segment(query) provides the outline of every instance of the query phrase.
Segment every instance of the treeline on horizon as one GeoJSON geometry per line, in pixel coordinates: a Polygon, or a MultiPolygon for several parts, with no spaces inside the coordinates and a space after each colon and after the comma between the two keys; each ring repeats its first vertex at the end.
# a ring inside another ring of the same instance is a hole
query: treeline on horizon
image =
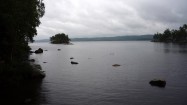
{"type": "Polygon", "coordinates": [[[158,33],[154,34],[153,39],[152,41],[155,42],[167,42],[182,43],[187,43],[187,26],[185,23],[183,26],[179,27],[179,29],[178,30],[174,29],[170,30],[171,29],[167,29],[162,33],[158,33]]]}

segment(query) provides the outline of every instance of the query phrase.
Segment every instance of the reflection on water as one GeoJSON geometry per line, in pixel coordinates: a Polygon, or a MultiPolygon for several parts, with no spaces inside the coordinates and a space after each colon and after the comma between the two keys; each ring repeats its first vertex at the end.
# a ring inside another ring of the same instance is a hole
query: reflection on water
{"type": "Polygon", "coordinates": [[[0,105],[41,105],[41,102],[44,103],[46,102],[45,96],[46,95],[42,93],[43,89],[42,88],[42,81],[36,81],[38,82],[34,81],[29,81],[29,83],[26,83],[21,86],[17,87],[8,87],[10,86],[2,87],[1,85],[0,90],[0,105]]]}
{"type": "Polygon", "coordinates": [[[162,48],[164,52],[167,53],[187,53],[187,44],[183,44],[171,43],[157,43],[154,45],[158,47],[154,48],[157,49],[158,51],[158,49],[162,50],[162,48]]]}

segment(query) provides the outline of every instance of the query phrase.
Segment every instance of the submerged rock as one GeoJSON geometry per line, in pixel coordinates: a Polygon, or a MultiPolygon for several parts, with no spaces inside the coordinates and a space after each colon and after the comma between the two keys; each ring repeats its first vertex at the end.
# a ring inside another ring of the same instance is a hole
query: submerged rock
{"type": "Polygon", "coordinates": [[[57,49],[59,51],[62,49],[57,49]]]}
{"type": "Polygon", "coordinates": [[[116,67],[120,66],[122,65],[116,64],[115,64],[111,66],[116,67]]]}
{"type": "Polygon", "coordinates": [[[71,61],[71,64],[78,64],[78,62],[71,61]]]}
{"type": "Polygon", "coordinates": [[[74,59],[72,56],[70,59],[74,59]]]}
{"type": "Polygon", "coordinates": [[[155,79],[153,80],[152,80],[148,83],[152,86],[165,87],[166,83],[166,81],[164,80],[155,79]]]}
{"type": "Polygon", "coordinates": [[[43,49],[39,48],[39,49],[35,51],[36,54],[43,53],[43,49]]]}

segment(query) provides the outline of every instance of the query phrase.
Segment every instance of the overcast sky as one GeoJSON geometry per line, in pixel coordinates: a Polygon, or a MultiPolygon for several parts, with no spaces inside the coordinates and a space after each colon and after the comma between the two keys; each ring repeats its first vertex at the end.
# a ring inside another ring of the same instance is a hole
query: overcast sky
{"type": "Polygon", "coordinates": [[[157,32],[163,32],[166,28],[175,29],[182,25],[187,23],[187,0],[44,0],[45,5],[46,7],[45,11],[46,11],[44,16],[41,20],[41,25],[37,28],[38,32],[36,39],[45,39],[50,37],[58,33],[63,33],[68,34],[70,38],[81,37],[108,37],[113,36],[132,35],[153,34],[157,32]]]}

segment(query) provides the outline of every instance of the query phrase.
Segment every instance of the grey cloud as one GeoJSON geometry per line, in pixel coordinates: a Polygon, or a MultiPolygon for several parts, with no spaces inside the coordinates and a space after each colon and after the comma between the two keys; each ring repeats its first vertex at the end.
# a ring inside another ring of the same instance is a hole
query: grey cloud
{"type": "Polygon", "coordinates": [[[46,7],[46,14],[41,20],[42,23],[39,28],[37,28],[38,32],[38,36],[36,38],[40,39],[43,38],[47,38],[57,33],[63,32],[67,34],[71,37],[82,37],[105,36],[129,35],[148,34],[152,34],[158,31],[163,31],[166,27],[173,28],[177,28],[183,24],[187,23],[187,8],[185,4],[187,4],[187,0],[44,0],[46,7]]]}
{"type": "Polygon", "coordinates": [[[187,4],[187,1],[185,0],[168,0],[160,1],[162,0],[148,1],[144,0],[144,2],[142,2],[138,5],[135,5],[138,7],[136,7],[139,12],[138,12],[140,16],[142,16],[143,19],[146,19],[155,22],[157,22],[165,24],[175,24],[179,23],[183,24],[187,22],[185,16],[186,18],[186,13],[187,7],[183,4],[187,4]]]}

